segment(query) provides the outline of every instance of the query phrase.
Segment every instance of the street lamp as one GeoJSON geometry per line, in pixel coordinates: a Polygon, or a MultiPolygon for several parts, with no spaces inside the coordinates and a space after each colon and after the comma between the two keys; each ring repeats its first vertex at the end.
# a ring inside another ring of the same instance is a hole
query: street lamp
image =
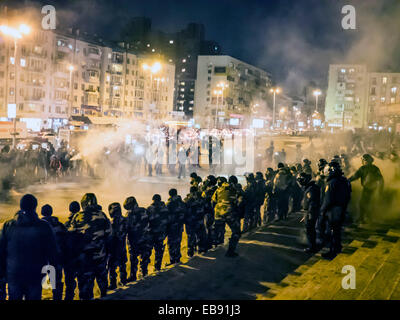
{"type": "Polygon", "coordinates": [[[151,92],[151,105],[153,102],[153,96],[152,92],[153,88],[153,74],[155,74],[161,71],[162,67],[162,64],[159,62],[157,61],[152,64],[153,65],[147,65],[149,64],[145,63],[142,65],[142,69],[150,73],[151,87],[150,86],[151,92]]]}
{"type": "Polygon", "coordinates": [[[279,94],[280,92],[280,88],[272,88],[271,87],[270,92],[273,93],[273,118],[272,123],[273,129],[275,129],[276,115],[276,94],[279,94]]]}
{"type": "MultiPolygon", "coordinates": [[[[25,35],[30,34],[30,27],[25,24],[21,24],[18,29],[16,28],[10,27],[6,25],[0,25],[0,32],[4,35],[10,37],[14,40],[14,70],[15,68],[14,77],[15,83],[14,88],[15,106],[16,110],[18,105],[17,100],[17,96],[18,92],[17,87],[17,45],[18,39],[21,39],[25,35]]],[[[16,147],[16,138],[17,134],[16,125],[16,113],[13,119],[13,149],[17,148],[16,147]]],[[[7,77],[8,80],[8,74],[7,77]]]]}
{"type": "Polygon", "coordinates": [[[228,84],[224,83],[226,82],[221,81],[216,85],[217,89],[215,91],[214,89],[214,94],[217,95],[217,103],[215,121],[215,127],[217,128],[218,123],[217,121],[218,117],[219,103],[219,95],[221,95],[222,101],[222,107],[224,103],[224,98],[223,94],[225,89],[228,88],[228,84]]]}
{"type": "Polygon", "coordinates": [[[318,89],[317,89],[313,91],[313,95],[315,96],[316,100],[316,112],[318,112],[318,97],[323,93],[318,89]]]}
{"type": "Polygon", "coordinates": [[[70,115],[71,115],[73,106],[73,99],[72,101],[73,95],[72,76],[73,72],[75,69],[73,65],[69,65],[68,68],[68,69],[70,73],[69,83],[70,87],[70,97],[69,101],[70,105],[67,113],[68,115],[68,119],[70,115]]]}

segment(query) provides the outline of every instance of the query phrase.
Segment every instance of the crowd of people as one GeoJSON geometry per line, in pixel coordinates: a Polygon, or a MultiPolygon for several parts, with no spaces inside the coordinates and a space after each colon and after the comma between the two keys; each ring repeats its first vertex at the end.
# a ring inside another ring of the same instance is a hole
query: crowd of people
{"type": "Polygon", "coordinates": [[[310,161],[304,158],[303,163],[290,167],[280,161],[276,170],[268,168],[265,175],[260,172],[247,174],[245,187],[240,184],[236,176],[226,177],[209,175],[203,179],[195,173],[191,173],[190,192],[182,199],[176,189],[169,189],[169,199],[164,203],[157,193],[152,198],[152,204],[147,208],[140,207],[134,196],[128,197],[122,205],[116,201],[108,206],[108,217],[98,203],[95,194],[89,193],[84,195],[80,203],[73,201],[69,207],[70,215],[64,225],[53,214],[52,206],[46,204],[41,209],[41,220],[37,213],[37,199],[31,194],[24,195],[20,201],[20,209],[11,220],[4,223],[0,238],[0,299],[6,299],[6,283],[10,300],[27,299],[42,299],[43,266],[54,266],[55,277],[52,284],[54,300],[61,300],[65,289],[64,300],[74,299],[77,282],[80,299],[93,299],[94,280],[98,283],[101,297],[106,296],[107,291],[117,287],[117,268],[119,272],[119,280],[123,285],[137,280],[139,268],[143,277],[147,277],[150,260],[153,249],[155,254],[154,268],[157,272],[161,269],[166,243],[169,251],[169,264],[179,264],[181,260],[181,246],[184,229],[187,235],[187,254],[190,258],[197,253],[201,254],[224,243],[226,226],[232,231],[225,257],[235,258],[238,254],[236,250],[241,234],[260,226],[274,221],[287,219],[289,212],[304,211],[304,220],[308,242],[307,253],[315,253],[326,246],[330,249],[322,255],[330,260],[341,252],[341,232],[351,195],[351,182],[360,178],[363,187],[361,220],[368,218],[368,206],[373,192],[383,187],[383,178],[378,168],[372,164],[373,159],[368,153],[362,157],[363,165],[349,180],[345,177],[342,169],[347,164],[337,155],[329,163],[324,159],[319,159],[317,172],[313,172],[310,161]],[[126,265],[129,257],[131,266],[129,276],[126,265]]]}

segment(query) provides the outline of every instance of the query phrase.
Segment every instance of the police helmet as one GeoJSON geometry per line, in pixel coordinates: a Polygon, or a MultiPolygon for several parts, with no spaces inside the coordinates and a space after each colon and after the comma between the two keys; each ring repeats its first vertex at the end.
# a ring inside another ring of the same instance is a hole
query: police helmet
{"type": "Polygon", "coordinates": [[[362,157],[362,161],[364,161],[368,163],[372,163],[374,161],[373,157],[369,154],[364,154],[362,157]]]}
{"type": "Polygon", "coordinates": [[[301,173],[300,173],[297,179],[297,181],[298,181],[300,185],[305,186],[310,182],[312,178],[311,175],[304,172],[303,172],[301,173]]]}

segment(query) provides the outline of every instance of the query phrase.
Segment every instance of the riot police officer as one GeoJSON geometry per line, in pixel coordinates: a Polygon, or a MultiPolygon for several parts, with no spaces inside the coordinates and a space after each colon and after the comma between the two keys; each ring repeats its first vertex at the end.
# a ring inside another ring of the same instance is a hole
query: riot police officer
{"type": "Polygon", "coordinates": [[[374,160],[370,154],[364,154],[362,157],[362,166],[356,171],[354,175],[349,178],[350,182],[355,181],[361,178],[362,191],[359,208],[360,212],[359,217],[359,222],[362,223],[366,222],[366,220],[370,220],[371,210],[371,203],[374,196],[377,192],[382,193],[384,185],[384,180],[382,175],[378,167],[372,164],[374,160]]]}
{"type": "Polygon", "coordinates": [[[304,188],[303,207],[305,211],[304,221],[306,226],[306,233],[309,245],[307,249],[304,250],[308,253],[313,253],[317,252],[316,235],[316,224],[319,213],[320,207],[320,187],[312,179],[311,175],[305,173],[301,173],[297,179],[300,185],[304,188]]]}
{"type": "MultiPolygon", "coordinates": [[[[330,245],[330,251],[321,255],[325,258],[332,259],[342,250],[341,239],[341,231],[343,223],[345,219],[346,210],[351,196],[351,185],[348,179],[345,178],[339,164],[335,161],[329,162],[329,175],[327,179],[327,183],[325,189],[325,194],[320,213],[322,217],[321,222],[326,221],[328,229],[327,235],[330,245]]],[[[324,230],[322,230],[321,235],[325,234],[324,230]]],[[[326,226],[323,222],[322,227],[326,226]]]]}

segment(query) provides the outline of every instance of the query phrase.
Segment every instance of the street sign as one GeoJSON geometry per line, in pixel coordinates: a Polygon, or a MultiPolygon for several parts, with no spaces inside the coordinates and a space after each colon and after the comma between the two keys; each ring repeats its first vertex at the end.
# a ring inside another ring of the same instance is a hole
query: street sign
{"type": "Polygon", "coordinates": [[[16,104],[8,104],[8,107],[7,112],[8,118],[14,118],[12,119],[16,118],[16,104]]]}

